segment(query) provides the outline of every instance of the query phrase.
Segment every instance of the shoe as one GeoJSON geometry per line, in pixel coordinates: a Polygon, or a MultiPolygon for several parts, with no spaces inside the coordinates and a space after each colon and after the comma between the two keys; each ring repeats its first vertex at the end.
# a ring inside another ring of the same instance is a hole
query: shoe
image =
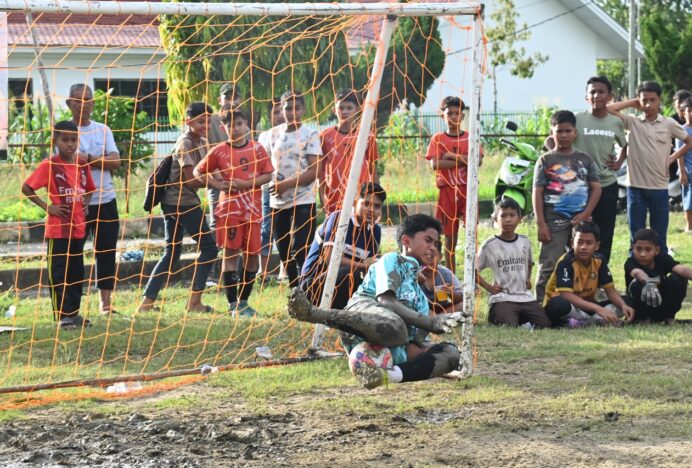
{"type": "Polygon", "coordinates": [[[583,328],[591,326],[591,322],[587,320],[585,320],[570,318],[567,322],[567,327],[571,329],[583,328]]]}
{"type": "Polygon", "coordinates": [[[257,311],[249,305],[247,301],[243,300],[239,300],[237,304],[238,304],[238,313],[240,316],[247,317],[254,317],[257,315],[257,311]]]}
{"type": "Polygon", "coordinates": [[[357,380],[364,388],[372,389],[386,384],[388,380],[388,373],[383,369],[374,365],[369,365],[365,362],[361,361],[359,366],[354,373],[357,380]]]}
{"type": "Polygon", "coordinates": [[[79,315],[75,315],[71,316],[63,316],[60,320],[60,328],[63,330],[71,330],[79,328],[85,328],[91,326],[90,321],[85,319],[79,315]]]}
{"type": "Polygon", "coordinates": [[[534,324],[530,322],[527,322],[520,325],[519,328],[524,329],[530,332],[532,332],[534,329],[534,324]]]}

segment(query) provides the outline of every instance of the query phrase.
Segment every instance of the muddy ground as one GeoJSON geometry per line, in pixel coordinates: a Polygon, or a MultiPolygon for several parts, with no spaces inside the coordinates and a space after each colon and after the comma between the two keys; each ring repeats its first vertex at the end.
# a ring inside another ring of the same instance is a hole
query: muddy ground
{"type": "MultiPolygon", "coordinates": [[[[476,403],[445,411],[421,407],[393,414],[390,407],[379,412],[335,409],[331,403],[338,399],[358,399],[370,393],[355,386],[298,394],[268,400],[259,408],[250,409],[242,400],[227,396],[219,398],[218,390],[204,383],[149,397],[100,404],[98,411],[84,412],[54,408],[29,411],[26,419],[16,419],[0,423],[0,466],[109,466],[138,467],[179,466],[183,467],[240,466],[557,466],[647,466],[692,466],[692,442],[683,438],[670,437],[651,429],[662,421],[602,415],[565,420],[553,416],[525,414],[517,415],[497,404],[476,403]],[[213,405],[202,410],[191,407],[175,409],[156,404],[188,395],[208,396],[213,405]]],[[[434,391],[465,391],[446,381],[393,386],[373,392],[389,392],[388,398],[405,400],[413,392],[419,396],[434,391]]]]}

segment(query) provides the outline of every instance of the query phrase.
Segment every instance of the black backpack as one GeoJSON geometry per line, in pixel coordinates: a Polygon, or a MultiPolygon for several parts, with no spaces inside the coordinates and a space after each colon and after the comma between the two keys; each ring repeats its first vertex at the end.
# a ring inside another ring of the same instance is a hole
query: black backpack
{"type": "Polygon", "coordinates": [[[169,184],[169,180],[173,157],[171,154],[163,158],[148,179],[143,207],[145,211],[150,212],[152,211],[154,207],[160,203],[169,184]]]}

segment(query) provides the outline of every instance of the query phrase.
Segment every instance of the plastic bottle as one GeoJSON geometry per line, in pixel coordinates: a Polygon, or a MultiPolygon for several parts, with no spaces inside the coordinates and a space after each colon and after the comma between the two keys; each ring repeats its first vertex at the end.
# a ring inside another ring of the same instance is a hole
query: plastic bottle
{"type": "Polygon", "coordinates": [[[127,382],[118,382],[106,388],[107,393],[113,393],[122,394],[142,389],[142,384],[138,381],[131,381],[127,382]]]}
{"type": "Polygon", "coordinates": [[[12,306],[11,304],[5,314],[5,318],[6,318],[10,319],[15,317],[16,311],[16,306],[13,304],[12,306]]]}

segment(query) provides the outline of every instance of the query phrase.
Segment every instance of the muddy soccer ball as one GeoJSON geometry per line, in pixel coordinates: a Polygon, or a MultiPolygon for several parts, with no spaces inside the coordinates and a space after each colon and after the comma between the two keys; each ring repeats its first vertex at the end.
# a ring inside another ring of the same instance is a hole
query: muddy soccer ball
{"type": "Polygon", "coordinates": [[[389,369],[393,367],[393,357],[389,349],[385,347],[371,344],[366,342],[361,342],[353,348],[349,355],[349,367],[353,375],[356,375],[356,371],[361,367],[365,366],[370,367],[376,367],[384,369],[389,369]]]}

